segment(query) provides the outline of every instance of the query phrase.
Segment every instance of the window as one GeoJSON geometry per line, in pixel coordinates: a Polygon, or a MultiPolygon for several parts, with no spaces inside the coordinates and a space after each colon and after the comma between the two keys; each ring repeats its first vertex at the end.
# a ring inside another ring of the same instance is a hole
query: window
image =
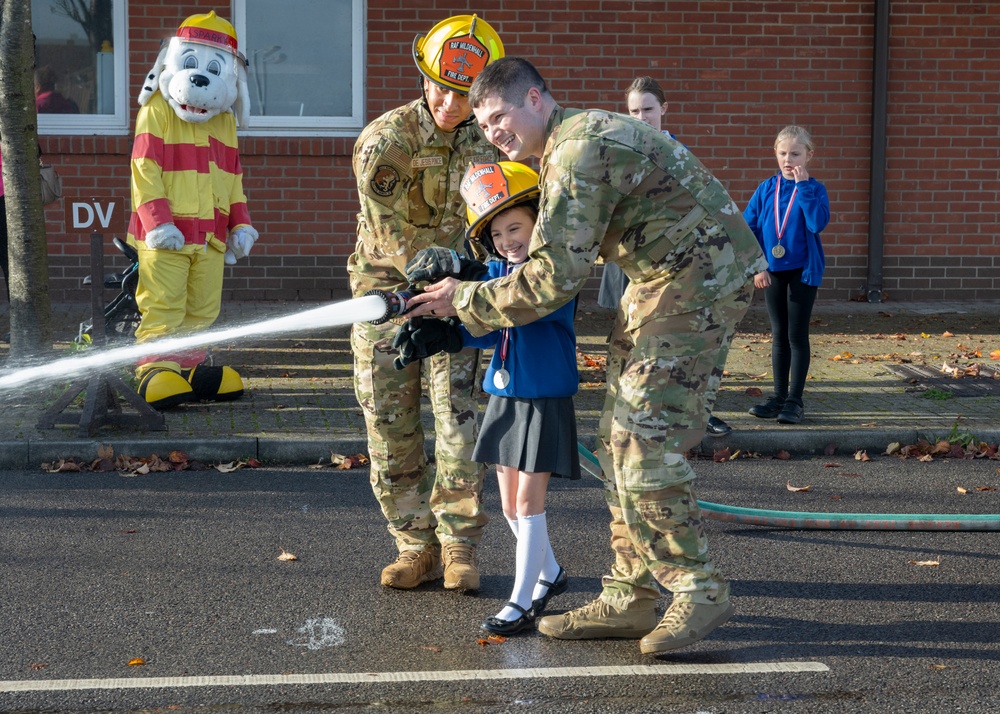
{"type": "Polygon", "coordinates": [[[128,104],[126,72],[126,31],[125,0],[93,0],[86,2],[71,0],[31,0],[32,27],[35,37],[36,70],[35,77],[39,132],[43,134],[70,134],[125,133],[128,129],[128,104]]]}
{"type": "Polygon", "coordinates": [[[363,67],[364,63],[364,0],[233,0],[233,11],[240,47],[249,62],[249,87],[251,111],[249,134],[331,134],[339,131],[354,133],[364,125],[363,67]]]}

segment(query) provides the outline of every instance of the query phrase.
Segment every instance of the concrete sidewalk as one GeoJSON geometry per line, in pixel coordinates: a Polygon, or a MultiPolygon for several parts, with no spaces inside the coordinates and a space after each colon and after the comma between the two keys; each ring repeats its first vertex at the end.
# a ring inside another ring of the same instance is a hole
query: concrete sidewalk
{"type": "MultiPolygon", "coordinates": [[[[806,422],[792,427],[751,417],[746,410],[771,394],[770,327],[762,304],[751,308],[734,341],[715,412],[736,429],[728,438],[705,438],[701,447],[708,453],[724,447],[770,455],[784,449],[794,454],[821,453],[833,444],[838,453],[883,452],[888,444],[969,435],[992,444],[1000,441],[1000,378],[991,378],[1000,365],[989,353],[1000,349],[1000,303],[897,304],[818,303],[813,313],[811,371],[805,394],[806,422]],[[980,364],[980,377],[949,377],[938,368],[980,364]]],[[[364,423],[353,393],[348,326],[307,333],[249,337],[213,347],[217,363],[233,366],[244,376],[246,391],[242,399],[230,403],[186,405],[166,413],[166,431],[143,432],[133,427],[103,427],[92,437],[78,435],[78,426],[38,429],[37,421],[68,387],[68,381],[0,393],[0,468],[37,468],[42,462],[71,457],[94,459],[99,444],[113,444],[116,453],[140,457],[181,449],[193,458],[213,463],[253,457],[268,463],[307,464],[330,460],[330,455],[366,452],[364,423]]],[[[582,305],[577,319],[582,385],[576,401],[581,444],[592,448],[604,394],[603,357],[613,315],[599,307],[582,305]]],[[[317,307],[315,303],[237,303],[227,305],[216,327],[231,327],[317,307]]],[[[66,349],[89,307],[60,305],[54,308],[61,349],[66,349]]],[[[0,315],[0,335],[8,330],[6,305],[0,315]]],[[[0,345],[0,371],[6,359],[6,345],[0,345]]],[[[65,413],[79,414],[82,398],[65,413]]]]}

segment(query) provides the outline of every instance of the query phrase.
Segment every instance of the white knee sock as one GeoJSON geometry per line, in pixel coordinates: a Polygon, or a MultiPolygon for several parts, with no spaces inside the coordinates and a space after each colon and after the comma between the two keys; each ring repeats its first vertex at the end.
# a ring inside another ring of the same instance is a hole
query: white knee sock
{"type": "MultiPolygon", "coordinates": [[[[516,571],[514,587],[510,599],[526,611],[531,607],[533,590],[540,575],[547,553],[551,551],[547,531],[546,516],[544,512],[533,516],[523,516],[518,519],[518,534],[516,556],[516,571]]],[[[510,607],[505,607],[496,615],[500,619],[511,621],[521,617],[522,613],[510,607]]]]}
{"type": "MultiPolygon", "coordinates": [[[[555,582],[561,570],[550,544],[549,544],[544,562],[539,577],[540,580],[544,580],[548,582],[555,582]]],[[[532,594],[532,600],[537,599],[545,595],[549,590],[548,586],[542,585],[536,581],[532,594]]],[[[507,518],[505,514],[505,517],[513,534],[517,537],[519,530],[518,519],[507,518]]]]}

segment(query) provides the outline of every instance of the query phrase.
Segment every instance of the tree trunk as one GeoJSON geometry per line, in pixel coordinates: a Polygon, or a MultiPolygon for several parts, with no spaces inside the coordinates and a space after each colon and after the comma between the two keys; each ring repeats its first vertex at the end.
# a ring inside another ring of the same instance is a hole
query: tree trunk
{"type": "Polygon", "coordinates": [[[52,347],[52,315],[49,297],[47,247],[39,168],[37,122],[33,86],[34,44],[31,26],[30,2],[23,0],[0,0],[0,149],[3,159],[3,174],[8,230],[10,281],[11,361],[15,362],[50,351],[52,347]]]}

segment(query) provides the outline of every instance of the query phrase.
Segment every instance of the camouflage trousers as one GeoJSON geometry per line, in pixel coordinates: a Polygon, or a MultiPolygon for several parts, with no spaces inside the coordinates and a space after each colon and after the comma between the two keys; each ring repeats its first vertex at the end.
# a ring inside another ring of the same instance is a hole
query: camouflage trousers
{"type": "Polygon", "coordinates": [[[355,394],[366,419],[372,488],[399,550],[422,550],[450,542],[478,543],[487,518],[481,504],[485,466],[470,460],[478,434],[478,408],[474,393],[478,377],[479,350],[464,350],[455,354],[443,353],[396,370],[391,363],[396,355],[390,344],[398,326],[355,323],[351,336],[355,370],[355,394]],[[425,379],[434,421],[436,469],[430,467],[425,449],[420,400],[425,379]]]}
{"type": "MultiPolygon", "coordinates": [[[[600,424],[598,456],[602,466],[606,500],[611,512],[611,545],[616,557],[610,574],[603,578],[602,599],[618,609],[626,609],[632,602],[658,598],[661,585],[674,594],[675,600],[702,603],[725,602],[730,588],[709,557],[702,517],[691,483],[696,476],[685,454],[700,443],[713,406],[735,328],[750,305],[754,288],[750,282],[745,288],[695,313],[653,316],[627,331],[621,311],[611,335],[607,371],[608,391],[600,424]]],[[[629,310],[629,291],[619,310],[629,310]]]]}

